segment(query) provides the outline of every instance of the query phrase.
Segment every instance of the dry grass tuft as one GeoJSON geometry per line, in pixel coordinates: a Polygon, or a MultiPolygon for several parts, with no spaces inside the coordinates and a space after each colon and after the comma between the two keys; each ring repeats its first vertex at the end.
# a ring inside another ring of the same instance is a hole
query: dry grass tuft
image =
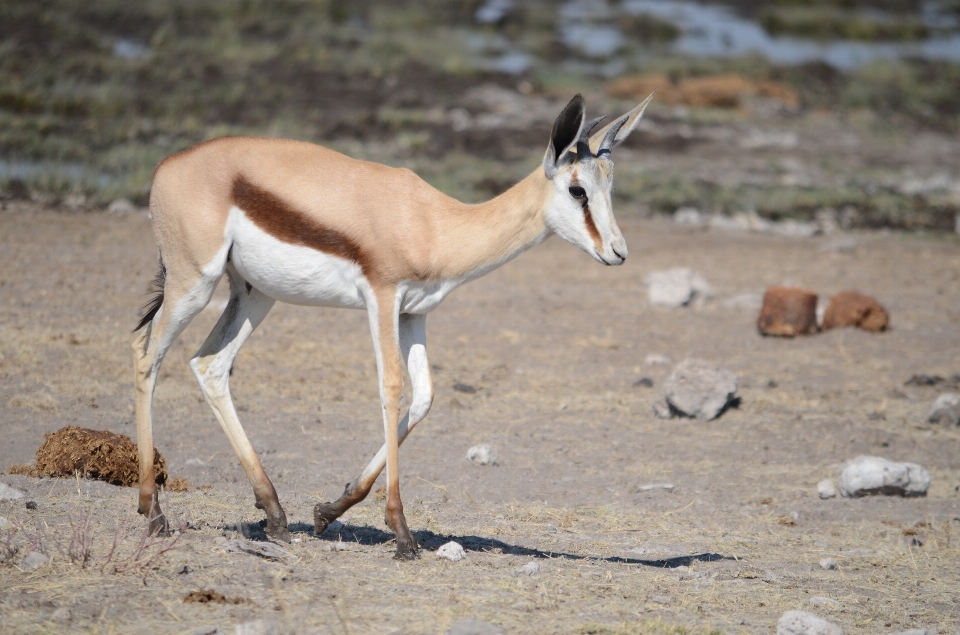
{"type": "Polygon", "coordinates": [[[198,591],[192,591],[183,597],[183,602],[188,603],[199,603],[204,604],[208,603],[223,604],[244,604],[250,601],[240,597],[229,598],[218,592],[208,589],[203,589],[198,591]]]}
{"type": "Polygon", "coordinates": [[[178,477],[169,480],[165,485],[165,489],[172,492],[187,492],[190,488],[190,484],[188,480],[182,477],[178,477]]]}

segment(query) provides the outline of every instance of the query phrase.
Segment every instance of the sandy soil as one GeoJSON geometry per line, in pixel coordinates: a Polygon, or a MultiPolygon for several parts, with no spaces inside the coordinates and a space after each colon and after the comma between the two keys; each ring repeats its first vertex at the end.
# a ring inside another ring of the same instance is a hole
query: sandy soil
{"type": "MultiPolygon", "coordinates": [[[[396,564],[380,501],[372,498],[346,514],[343,529],[312,537],[312,506],[337,496],[382,442],[374,362],[363,313],[278,305],[239,355],[231,386],[246,428],[278,490],[294,532],[293,558],[278,562],[224,549],[224,539],[257,534],[258,510],[238,462],[191,376],[187,362],[215,321],[225,298],[221,291],[168,355],[157,391],[154,435],[172,476],[189,479],[190,491],[163,494],[164,509],[185,529],[180,537],[142,544],[135,490],[79,480],[3,476],[28,496],[0,504],[19,552],[0,568],[0,632],[175,632],[261,620],[282,633],[440,633],[465,616],[499,625],[511,633],[770,633],[784,610],[807,609],[840,625],[849,633],[881,633],[916,628],[960,629],[960,431],[926,423],[926,412],[940,389],[903,385],[914,373],[960,374],[960,253],[956,236],[861,232],[805,239],[688,229],[621,211],[631,256],[622,268],[604,268],[557,238],[453,294],[428,320],[428,339],[437,395],[433,410],[401,451],[402,485],[410,527],[429,550],[452,538],[467,548],[467,559],[451,564],[426,551],[418,562],[396,564]],[[727,306],[724,300],[786,281],[806,285],[823,295],[854,288],[879,299],[891,313],[892,331],[878,335],[847,329],[794,340],[762,338],[755,329],[756,312],[727,306]],[[710,359],[739,374],[741,405],[712,422],[656,419],[651,408],[671,367],[643,364],[650,353],[710,359]],[[861,453],[919,462],[933,474],[928,497],[818,500],[815,484],[861,453]],[[651,308],[642,282],[646,272],[690,265],[709,279],[717,296],[701,308],[651,308]],[[480,467],[465,460],[466,449],[479,442],[495,446],[500,465],[480,467]],[[29,549],[46,550],[53,563],[25,573],[17,567],[29,549]],[[188,603],[185,595],[209,589],[242,603],[188,603]],[[517,576],[514,571],[533,559],[543,564],[539,576],[517,576]],[[637,489],[656,482],[671,482],[674,491],[637,489]],[[824,557],[836,558],[838,570],[820,569],[824,557]],[[644,376],[655,387],[633,387],[644,376]]],[[[134,435],[130,333],[157,259],[147,218],[138,215],[72,214],[9,202],[0,214],[0,469],[30,462],[45,433],[70,424],[134,435]]]]}

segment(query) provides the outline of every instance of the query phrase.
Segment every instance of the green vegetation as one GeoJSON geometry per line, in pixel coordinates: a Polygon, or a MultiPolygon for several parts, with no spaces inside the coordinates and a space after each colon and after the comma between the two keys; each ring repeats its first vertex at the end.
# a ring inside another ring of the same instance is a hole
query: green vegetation
{"type": "MultiPolygon", "coordinates": [[[[453,132],[443,113],[460,104],[464,90],[488,81],[515,88],[520,79],[535,90],[555,94],[600,91],[602,79],[567,63],[578,55],[560,42],[555,4],[531,2],[494,25],[477,26],[472,19],[480,0],[437,0],[378,3],[371,0],[250,0],[200,1],[40,0],[0,3],[0,194],[11,197],[40,192],[56,196],[83,195],[97,204],[122,196],[145,204],[154,167],[165,156],[209,138],[233,134],[283,136],[324,143],[373,160],[410,166],[443,190],[470,201],[488,197],[523,175],[541,151],[541,136],[492,131],[486,135],[453,132]],[[475,57],[526,49],[540,61],[521,77],[496,76],[478,70],[475,57]],[[491,141],[507,135],[512,152],[491,141]]],[[[694,76],[729,73],[783,82],[799,92],[805,108],[871,113],[900,127],[920,126],[955,133],[960,131],[960,64],[915,61],[879,62],[845,75],[821,63],[786,69],[752,56],[736,59],[693,59],[659,53],[638,57],[649,43],[666,42],[677,36],[677,28],[648,16],[621,16],[616,23],[626,37],[630,62],[623,72],[663,73],[675,82],[694,76]]],[[[923,225],[917,218],[950,214],[937,203],[891,192],[869,193],[856,188],[831,189],[718,187],[671,173],[618,180],[618,197],[660,211],[687,204],[720,211],[756,210],[768,216],[807,215],[819,206],[854,206],[867,216],[902,226],[923,225]]],[[[784,0],[765,8],[780,17],[806,12],[844,16],[849,3],[784,0]]],[[[739,116],[729,111],[705,110],[691,113],[691,123],[739,116]]]]}
{"type": "Polygon", "coordinates": [[[817,6],[771,6],[760,11],[757,18],[764,29],[773,36],[793,36],[823,40],[840,39],[866,41],[910,41],[926,39],[930,34],[930,29],[918,18],[907,15],[892,15],[885,18],[862,15],[856,12],[833,7],[817,6]]]}

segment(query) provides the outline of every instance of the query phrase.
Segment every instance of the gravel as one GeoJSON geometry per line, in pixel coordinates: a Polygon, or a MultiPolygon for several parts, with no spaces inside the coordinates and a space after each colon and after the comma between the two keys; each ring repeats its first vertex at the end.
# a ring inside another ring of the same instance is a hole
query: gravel
{"type": "Polygon", "coordinates": [[[795,610],[784,613],[777,623],[777,635],[843,635],[843,631],[837,626],[810,613],[795,610]]]}

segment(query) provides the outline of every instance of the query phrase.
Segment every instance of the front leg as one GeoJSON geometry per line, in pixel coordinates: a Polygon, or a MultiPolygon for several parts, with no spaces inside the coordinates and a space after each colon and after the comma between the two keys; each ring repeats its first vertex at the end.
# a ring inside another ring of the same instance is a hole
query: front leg
{"type": "MultiPolygon", "coordinates": [[[[425,418],[429,411],[433,400],[433,393],[426,348],[425,315],[401,314],[398,320],[400,349],[412,382],[412,400],[408,411],[400,422],[398,432],[398,444],[401,445],[416,425],[425,418]]],[[[386,465],[387,455],[386,442],[365,468],[358,478],[348,483],[342,495],[334,502],[319,503],[314,507],[315,535],[321,535],[331,523],[353,506],[365,499],[376,480],[386,465]]]]}
{"type": "Polygon", "coordinates": [[[385,522],[395,532],[397,547],[395,559],[414,559],[419,557],[419,547],[408,529],[400,496],[398,463],[400,403],[403,387],[399,345],[399,321],[397,292],[395,288],[379,289],[368,302],[368,313],[377,361],[386,446],[387,494],[385,522]]]}

